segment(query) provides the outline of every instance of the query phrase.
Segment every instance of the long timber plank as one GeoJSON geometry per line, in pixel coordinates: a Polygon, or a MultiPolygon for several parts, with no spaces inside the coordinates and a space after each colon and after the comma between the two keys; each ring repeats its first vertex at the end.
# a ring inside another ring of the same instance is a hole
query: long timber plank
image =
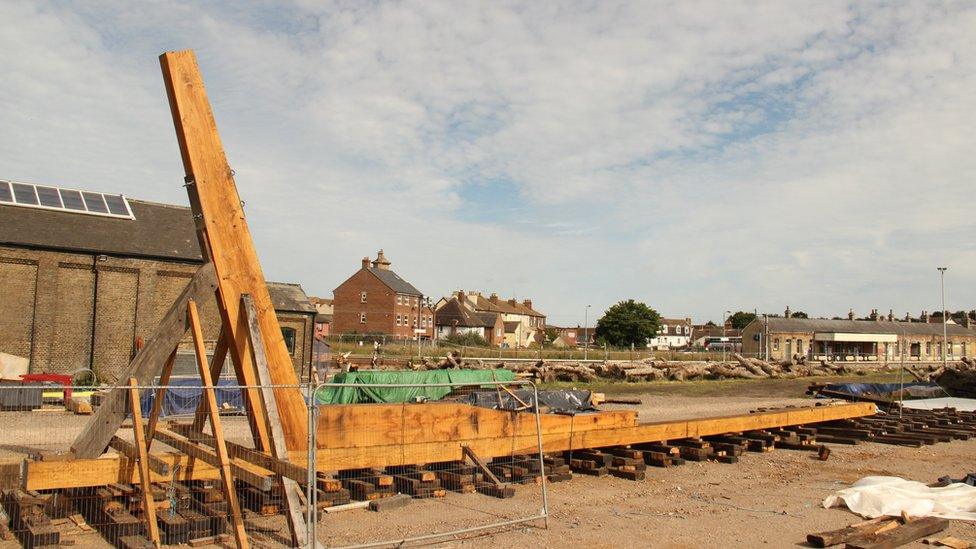
{"type": "MultiPolygon", "coordinates": [[[[161,54],[160,62],[188,184],[187,188],[192,210],[202,222],[198,229],[202,249],[214,266],[219,287],[218,300],[235,366],[250,386],[256,384],[257,377],[249,343],[248,323],[241,310],[241,294],[250,294],[254,302],[261,339],[264,344],[271,380],[276,386],[274,394],[288,450],[298,450],[307,447],[307,410],[297,382],[297,375],[286,347],[247,223],[231,170],[225,154],[196,59],[192,51],[180,51],[161,54]]],[[[261,450],[270,450],[266,415],[258,392],[248,388],[246,396],[252,416],[255,420],[261,450]]]]}
{"type": "MultiPolygon", "coordinates": [[[[574,418],[547,414],[543,419],[543,444],[546,452],[554,452],[708,436],[734,432],[777,428],[873,415],[877,409],[870,402],[790,409],[734,416],[699,418],[624,426],[601,426],[587,430],[569,429],[574,418]]],[[[532,419],[533,426],[515,434],[500,422],[487,422],[483,430],[466,432],[453,439],[436,436],[427,441],[414,439],[403,445],[391,443],[391,439],[375,437],[372,445],[360,445],[347,438],[345,447],[317,448],[318,471],[395,466],[461,460],[463,455],[462,446],[467,446],[484,459],[518,453],[534,453],[537,449],[533,414],[522,413],[524,423],[532,419]]],[[[139,482],[131,463],[123,457],[108,455],[98,459],[55,461],[27,461],[25,489],[36,490],[139,482]]],[[[177,454],[164,454],[159,456],[170,464],[170,470],[177,470],[177,481],[219,479],[219,470],[197,459],[191,470],[187,470],[188,458],[177,454]]],[[[298,466],[306,465],[305,451],[290,451],[291,462],[298,466]]],[[[151,471],[152,482],[169,482],[170,478],[151,471]]],[[[422,426],[417,429],[440,433],[429,426],[422,426]]],[[[411,407],[435,406],[439,404],[411,404],[411,407]]],[[[468,424],[475,422],[479,415],[471,415],[468,424]]],[[[507,416],[511,413],[487,410],[507,416]]],[[[257,470],[253,464],[239,463],[257,470]]]]}

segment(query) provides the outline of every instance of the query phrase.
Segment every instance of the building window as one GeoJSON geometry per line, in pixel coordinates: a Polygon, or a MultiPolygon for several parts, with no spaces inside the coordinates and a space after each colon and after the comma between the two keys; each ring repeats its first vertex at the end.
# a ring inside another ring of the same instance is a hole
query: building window
{"type": "Polygon", "coordinates": [[[774,338],[773,341],[773,350],[775,351],[779,351],[779,345],[780,341],[779,338],[774,338]]]}
{"type": "Polygon", "coordinates": [[[668,326],[666,325],[662,325],[659,333],[666,334],[668,331],[668,326]]]}
{"type": "Polygon", "coordinates": [[[366,291],[362,291],[361,294],[360,299],[361,297],[361,303],[367,303],[367,293],[366,291]]]}
{"type": "Polygon", "coordinates": [[[294,355],[296,347],[296,331],[294,328],[286,327],[282,327],[281,330],[283,338],[290,355],[294,355]]]}
{"type": "Polygon", "coordinates": [[[397,297],[397,305],[402,305],[402,296],[398,294],[397,297]]]}
{"type": "Polygon", "coordinates": [[[366,322],[366,314],[364,313],[360,313],[360,323],[365,324],[366,322]]]}
{"type": "Polygon", "coordinates": [[[803,350],[803,340],[801,339],[797,339],[797,352],[802,354],[803,350]]]}
{"type": "Polygon", "coordinates": [[[931,342],[926,342],[925,347],[925,353],[927,356],[931,356],[931,342]]]}
{"type": "Polygon", "coordinates": [[[402,315],[398,314],[396,316],[396,325],[399,326],[401,325],[401,316],[402,315]]]}

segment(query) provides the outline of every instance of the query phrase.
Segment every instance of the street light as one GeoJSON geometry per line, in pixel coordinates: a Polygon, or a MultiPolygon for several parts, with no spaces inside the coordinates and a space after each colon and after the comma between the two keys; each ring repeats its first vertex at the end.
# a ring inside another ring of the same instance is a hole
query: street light
{"type": "Polygon", "coordinates": [[[732,312],[727,310],[723,312],[723,321],[722,325],[723,331],[723,339],[722,343],[723,355],[723,363],[727,360],[726,356],[728,340],[726,329],[726,315],[730,315],[732,312]]]}
{"type": "Polygon", "coordinates": [[[947,344],[947,313],[945,303],[945,285],[944,280],[945,272],[949,267],[937,267],[938,271],[940,272],[942,308],[943,334],[943,343],[942,347],[943,367],[946,368],[947,366],[948,351],[947,344]]]}
{"type": "Polygon", "coordinates": [[[584,315],[584,360],[587,360],[588,346],[588,311],[591,305],[586,305],[584,315]]]}

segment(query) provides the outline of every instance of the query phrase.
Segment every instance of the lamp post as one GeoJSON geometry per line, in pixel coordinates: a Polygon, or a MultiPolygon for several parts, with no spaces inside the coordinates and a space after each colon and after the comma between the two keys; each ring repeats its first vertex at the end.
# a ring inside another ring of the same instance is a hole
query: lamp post
{"type": "Polygon", "coordinates": [[[723,355],[723,364],[726,360],[727,347],[728,339],[726,329],[726,323],[727,315],[731,315],[731,311],[727,310],[723,312],[723,321],[722,325],[723,329],[723,339],[722,343],[723,355]]]}
{"type": "Polygon", "coordinates": [[[947,313],[945,303],[945,285],[944,280],[945,272],[949,267],[937,267],[938,271],[940,272],[941,292],[943,331],[942,355],[944,368],[947,367],[948,352],[947,343],[947,313]]]}
{"type": "Polygon", "coordinates": [[[588,311],[591,305],[586,305],[584,315],[584,360],[587,360],[588,352],[588,311]]]}

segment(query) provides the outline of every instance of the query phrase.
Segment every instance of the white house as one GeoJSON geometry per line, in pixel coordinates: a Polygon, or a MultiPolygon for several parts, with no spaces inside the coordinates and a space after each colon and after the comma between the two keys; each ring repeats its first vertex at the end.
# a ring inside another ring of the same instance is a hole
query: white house
{"type": "Polygon", "coordinates": [[[650,348],[664,350],[669,349],[684,348],[690,346],[692,335],[692,323],[690,318],[679,319],[669,318],[662,318],[660,322],[659,329],[657,335],[649,340],[647,346],[650,348]]]}

